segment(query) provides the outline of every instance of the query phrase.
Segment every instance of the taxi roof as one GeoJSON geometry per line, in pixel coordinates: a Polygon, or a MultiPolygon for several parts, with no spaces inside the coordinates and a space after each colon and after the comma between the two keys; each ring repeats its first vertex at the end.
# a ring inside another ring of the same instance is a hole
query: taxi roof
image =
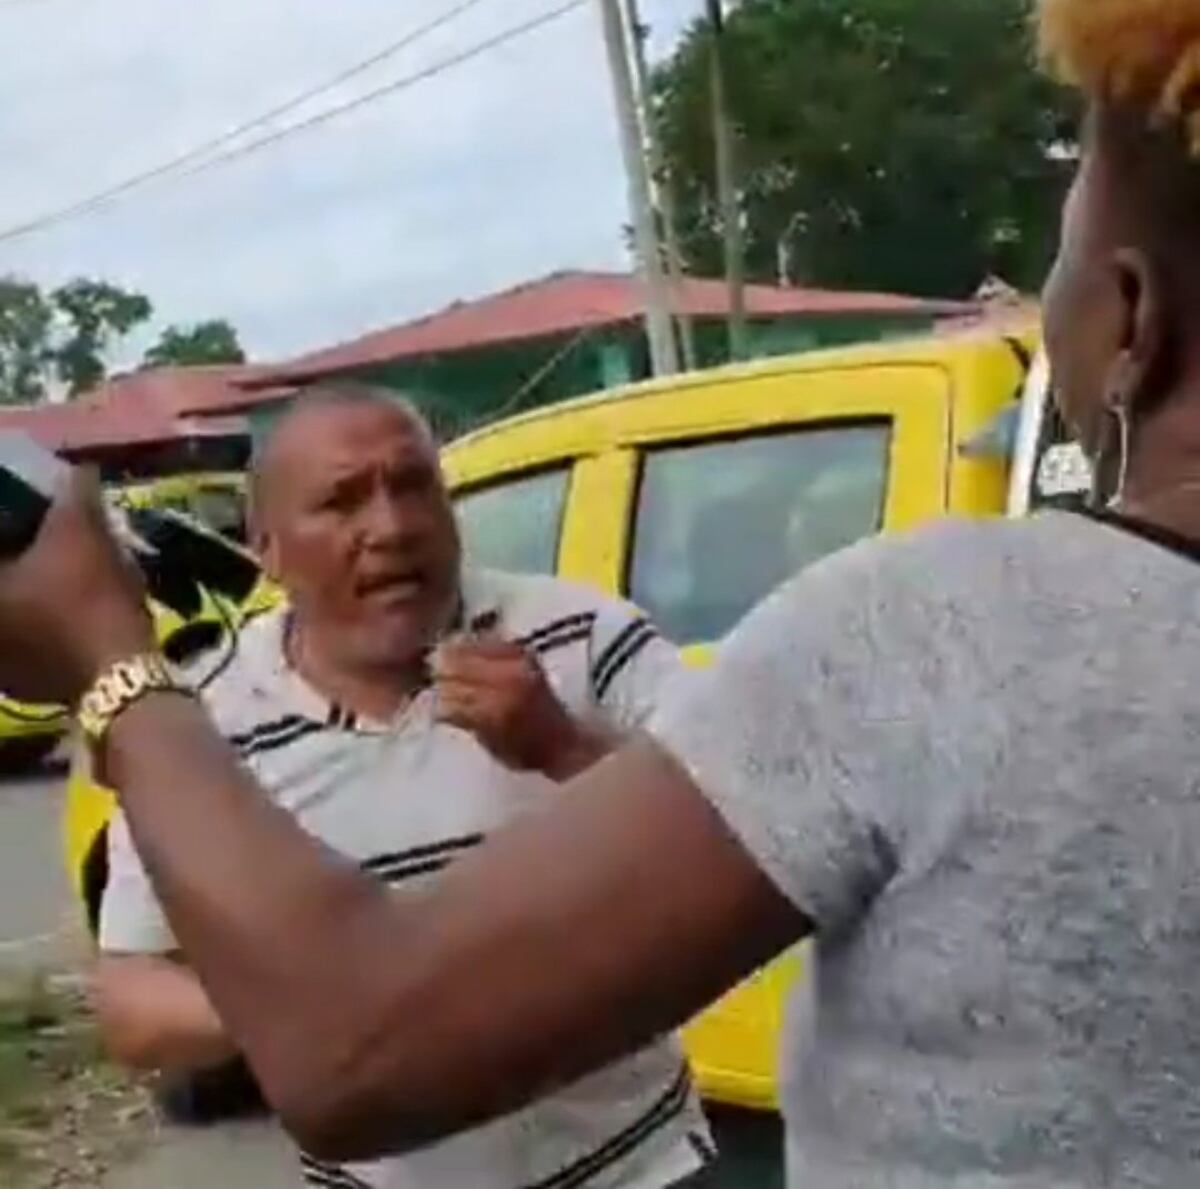
{"type": "Polygon", "coordinates": [[[1019,352],[1026,367],[1041,338],[1035,325],[1023,331],[976,327],[861,344],[825,348],[672,375],[620,386],[529,410],[490,423],[448,442],[445,449],[459,452],[513,428],[559,418],[575,412],[613,406],[642,397],[707,387],[719,384],[791,374],[892,364],[953,364],[986,349],[1002,348],[1019,352]]]}

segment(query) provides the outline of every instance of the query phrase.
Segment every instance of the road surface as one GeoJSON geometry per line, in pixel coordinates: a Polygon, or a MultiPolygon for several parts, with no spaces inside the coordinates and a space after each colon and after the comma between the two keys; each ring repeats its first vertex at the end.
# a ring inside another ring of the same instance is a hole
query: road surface
{"type": "Polygon", "coordinates": [[[0,898],[0,971],[35,968],[53,959],[72,932],[68,888],[60,851],[58,827],[61,802],[62,773],[17,780],[0,780],[0,858],[3,862],[3,894],[0,898]]]}

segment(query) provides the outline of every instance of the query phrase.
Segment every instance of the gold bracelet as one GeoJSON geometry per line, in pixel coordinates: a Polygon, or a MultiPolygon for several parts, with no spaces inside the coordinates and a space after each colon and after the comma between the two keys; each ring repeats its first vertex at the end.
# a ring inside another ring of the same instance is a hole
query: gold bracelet
{"type": "Polygon", "coordinates": [[[77,719],[87,740],[94,746],[102,740],[118,717],[142,698],[153,692],[175,692],[187,695],[191,692],[176,680],[162,655],[151,653],[133,656],[116,662],[100,674],[80,701],[77,719]]]}

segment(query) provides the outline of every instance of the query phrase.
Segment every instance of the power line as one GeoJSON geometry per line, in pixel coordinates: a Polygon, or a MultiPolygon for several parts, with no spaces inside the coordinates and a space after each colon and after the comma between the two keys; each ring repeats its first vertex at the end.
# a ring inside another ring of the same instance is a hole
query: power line
{"type": "Polygon", "coordinates": [[[361,96],[216,156],[207,154],[363,72],[444,25],[482,1],[464,0],[457,6],[326,81],[204,143],[88,197],[0,231],[0,243],[11,241],[94,211],[137,188],[171,174],[196,161],[196,165],[179,175],[184,178],[263,148],[293,134],[324,123],[333,118],[422,81],[552,21],[587,1],[573,0],[423,70],[374,89],[361,96]]]}
{"type": "Polygon", "coordinates": [[[174,164],[183,163],[205,154],[337,87],[372,68],[453,21],[466,12],[480,4],[483,0],[464,0],[448,11],[422,25],[364,59],[353,64],[324,82],[313,86],[259,115],[173,159],[174,164]]]}
{"type": "Polygon", "coordinates": [[[520,409],[526,397],[535,390],[547,378],[583,343],[600,332],[601,325],[584,326],[578,331],[562,346],[557,350],[524,382],[512,393],[496,411],[491,420],[499,421],[520,409]]]}
{"type": "MultiPolygon", "coordinates": [[[[364,72],[447,24],[482,0],[464,0],[458,5],[321,83],[306,89],[262,113],[190,149],[101,191],[0,233],[0,242],[25,235],[90,212],[131,191],[211,152],[364,72]]],[[[8,0],[9,3],[28,3],[32,0],[8,0]]]]}
{"type": "MultiPolygon", "coordinates": [[[[420,71],[385,84],[351,100],[281,129],[276,132],[202,161],[181,175],[186,178],[260,150],[292,135],[321,125],[333,119],[434,77],[544,26],[583,6],[588,0],[568,0],[562,4],[420,71]]],[[[5,233],[0,233],[0,243],[5,239],[5,233]]]]}

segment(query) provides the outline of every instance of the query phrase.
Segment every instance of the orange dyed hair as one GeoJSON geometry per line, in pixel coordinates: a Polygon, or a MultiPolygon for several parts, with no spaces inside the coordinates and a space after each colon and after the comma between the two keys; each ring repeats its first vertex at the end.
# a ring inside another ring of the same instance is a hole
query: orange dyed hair
{"type": "Polygon", "coordinates": [[[1200,154],[1200,0],[1039,0],[1037,20],[1041,53],[1052,69],[1062,78],[1097,99],[1123,102],[1146,110],[1155,122],[1179,122],[1195,156],[1200,154]]]}

